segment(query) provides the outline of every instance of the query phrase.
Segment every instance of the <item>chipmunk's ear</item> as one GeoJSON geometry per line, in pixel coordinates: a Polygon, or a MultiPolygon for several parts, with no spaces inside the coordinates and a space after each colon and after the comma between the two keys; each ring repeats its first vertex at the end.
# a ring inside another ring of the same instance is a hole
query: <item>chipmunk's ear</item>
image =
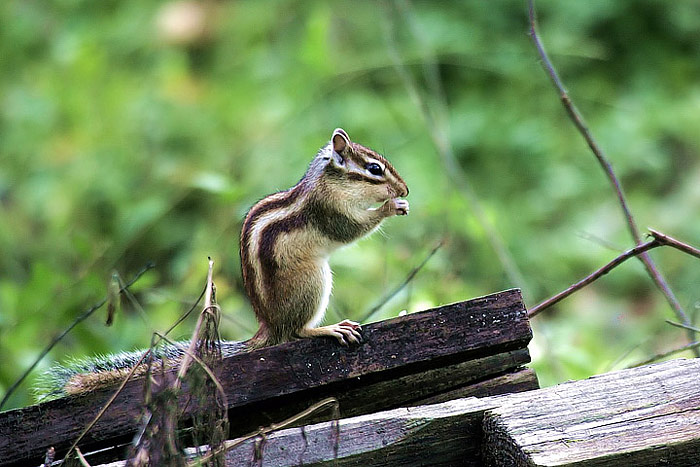
{"type": "Polygon", "coordinates": [[[332,143],[334,155],[338,163],[343,164],[344,160],[343,153],[350,144],[349,136],[347,134],[342,128],[338,128],[334,130],[331,139],[331,143],[332,143]]]}

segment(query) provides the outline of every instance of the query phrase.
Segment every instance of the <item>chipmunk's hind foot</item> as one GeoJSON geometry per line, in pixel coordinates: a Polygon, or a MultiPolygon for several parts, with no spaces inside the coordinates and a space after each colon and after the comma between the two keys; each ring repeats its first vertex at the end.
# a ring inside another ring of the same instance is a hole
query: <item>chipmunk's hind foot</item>
{"type": "Polygon", "coordinates": [[[336,338],[342,346],[359,345],[362,341],[361,328],[360,324],[349,320],[345,320],[337,324],[313,328],[306,328],[301,330],[299,334],[302,337],[316,337],[327,336],[336,338]]]}

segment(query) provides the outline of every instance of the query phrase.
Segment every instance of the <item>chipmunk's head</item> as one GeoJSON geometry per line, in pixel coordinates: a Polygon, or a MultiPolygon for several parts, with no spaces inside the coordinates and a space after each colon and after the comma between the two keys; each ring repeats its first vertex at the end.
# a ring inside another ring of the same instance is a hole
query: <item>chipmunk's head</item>
{"type": "Polygon", "coordinates": [[[407,196],[409,191],[407,185],[388,160],[373,150],[351,141],[347,133],[342,128],[337,128],[332,134],[329,146],[324,158],[329,158],[324,172],[327,178],[332,181],[334,185],[341,186],[348,198],[364,200],[371,203],[382,202],[394,198],[407,196]]]}

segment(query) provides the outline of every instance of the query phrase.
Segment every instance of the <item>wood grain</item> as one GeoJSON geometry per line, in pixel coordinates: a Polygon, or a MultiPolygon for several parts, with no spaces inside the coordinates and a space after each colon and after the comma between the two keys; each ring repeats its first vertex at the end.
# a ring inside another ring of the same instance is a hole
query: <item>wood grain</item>
{"type": "MultiPolygon", "coordinates": [[[[491,406],[481,400],[473,398],[453,401],[442,404],[400,409],[340,420],[337,433],[331,421],[305,427],[288,429],[269,436],[263,447],[261,466],[319,465],[364,466],[430,465],[481,466],[480,450],[481,422],[485,410],[491,406]]],[[[250,440],[226,454],[226,466],[253,465],[255,440],[250,440]]]]}
{"type": "Polygon", "coordinates": [[[475,397],[482,397],[517,393],[539,389],[539,384],[534,370],[530,368],[523,368],[521,367],[507,373],[495,376],[473,384],[469,384],[441,393],[416,401],[410,404],[412,406],[424,405],[441,403],[460,398],[475,397]]]}
{"type": "Polygon", "coordinates": [[[546,389],[508,396],[504,402],[486,414],[484,422],[488,465],[501,466],[614,466],[624,465],[645,466],[667,465],[680,466],[700,466],[700,360],[681,360],[600,375],[587,380],[565,383],[546,389]]]}

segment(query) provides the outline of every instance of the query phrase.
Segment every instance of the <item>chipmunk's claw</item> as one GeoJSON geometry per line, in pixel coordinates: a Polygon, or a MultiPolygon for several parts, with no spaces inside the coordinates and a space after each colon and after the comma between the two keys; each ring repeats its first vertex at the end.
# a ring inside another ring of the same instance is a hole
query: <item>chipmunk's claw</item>
{"type": "Polygon", "coordinates": [[[360,333],[362,327],[357,323],[349,320],[345,320],[337,324],[326,327],[331,331],[331,334],[338,340],[340,344],[347,347],[352,344],[355,345],[359,345],[362,341],[362,337],[360,333]]]}
{"type": "Polygon", "coordinates": [[[324,336],[333,337],[337,339],[341,345],[347,347],[351,345],[359,345],[363,340],[360,332],[362,327],[357,323],[349,320],[345,320],[337,324],[319,327],[317,328],[306,328],[301,330],[298,335],[301,337],[313,337],[324,336]]]}

